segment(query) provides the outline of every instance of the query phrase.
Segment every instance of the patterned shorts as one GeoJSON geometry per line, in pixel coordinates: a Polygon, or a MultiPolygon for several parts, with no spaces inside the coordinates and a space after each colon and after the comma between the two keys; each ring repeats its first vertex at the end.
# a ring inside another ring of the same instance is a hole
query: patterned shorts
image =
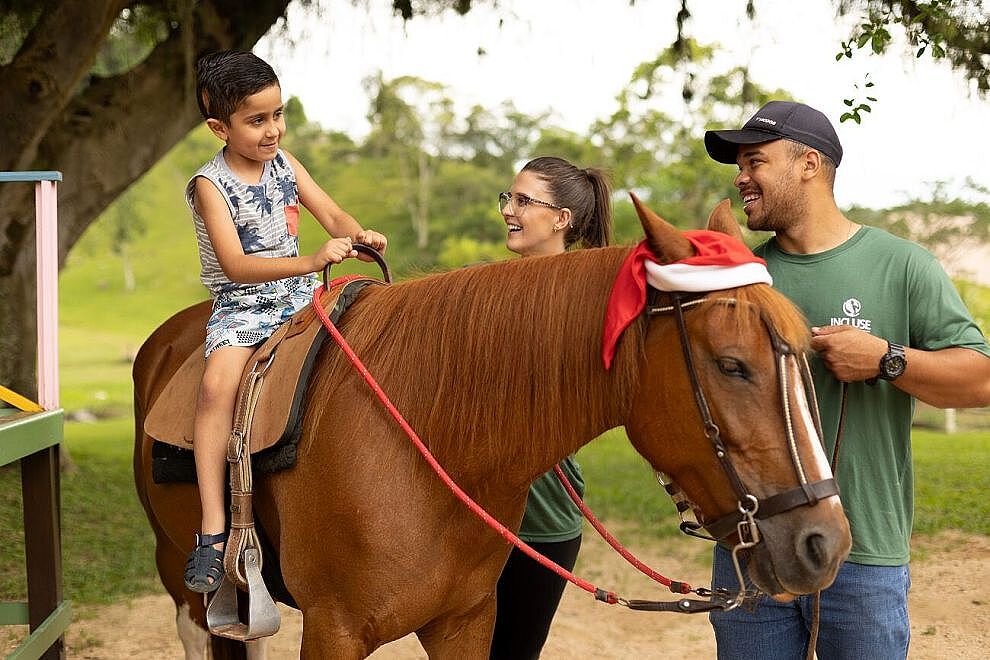
{"type": "Polygon", "coordinates": [[[311,302],[313,293],[319,282],[314,276],[291,278],[249,286],[235,285],[219,293],[214,301],[212,314],[207,324],[205,351],[206,356],[218,348],[229,346],[255,346],[272,335],[277,328],[295,313],[311,302]]]}

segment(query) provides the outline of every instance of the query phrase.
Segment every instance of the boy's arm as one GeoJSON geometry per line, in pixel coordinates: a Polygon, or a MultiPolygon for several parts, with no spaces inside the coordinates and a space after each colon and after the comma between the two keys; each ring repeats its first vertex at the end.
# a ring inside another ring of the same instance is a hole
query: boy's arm
{"type": "Polygon", "coordinates": [[[214,252],[224,273],[231,281],[244,284],[260,283],[320,271],[329,262],[339,263],[343,258],[356,255],[350,246],[350,239],[346,238],[326,242],[316,254],[294,257],[271,258],[245,255],[227,204],[213,183],[203,177],[197,177],[195,185],[195,197],[194,202],[197,213],[203,218],[214,252]]]}
{"type": "Polygon", "coordinates": [[[302,164],[288,152],[283,150],[295,173],[300,202],[307,208],[330,235],[336,237],[349,236],[353,241],[365,243],[383,253],[387,246],[387,239],[380,233],[369,229],[365,229],[349,214],[338,205],[314,180],[302,164]]]}

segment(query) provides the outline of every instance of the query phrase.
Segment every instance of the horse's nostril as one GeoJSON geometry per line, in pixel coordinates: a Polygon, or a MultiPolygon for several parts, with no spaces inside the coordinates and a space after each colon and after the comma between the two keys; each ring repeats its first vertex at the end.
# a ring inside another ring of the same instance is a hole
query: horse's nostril
{"type": "Polygon", "coordinates": [[[807,560],[815,567],[818,568],[824,565],[827,561],[827,541],[823,535],[817,533],[813,533],[807,536],[805,543],[807,560]]]}

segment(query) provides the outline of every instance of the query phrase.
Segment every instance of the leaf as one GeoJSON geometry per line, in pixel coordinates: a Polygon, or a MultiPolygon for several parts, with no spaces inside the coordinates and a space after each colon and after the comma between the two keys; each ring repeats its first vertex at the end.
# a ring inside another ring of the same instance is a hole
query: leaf
{"type": "Polygon", "coordinates": [[[843,113],[840,117],[840,123],[842,123],[852,118],[852,114],[847,112],[848,113],[843,113]]]}
{"type": "Polygon", "coordinates": [[[860,104],[859,109],[861,109],[867,112],[871,112],[871,108],[869,105],[865,104],[860,104]]]}
{"type": "Polygon", "coordinates": [[[861,124],[861,119],[859,114],[855,112],[852,116],[852,118],[857,124],[861,124]]]}
{"type": "Polygon", "coordinates": [[[877,102],[878,99],[876,97],[868,96],[867,99],[868,100],[872,102],[877,102]]]}
{"type": "Polygon", "coordinates": [[[916,53],[916,57],[919,58],[923,55],[925,51],[927,46],[923,45],[916,53]]]}
{"type": "Polygon", "coordinates": [[[863,33],[857,40],[857,48],[861,48],[870,40],[872,35],[868,33],[863,33]]]}
{"type": "Polygon", "coordinates": [[[846,106],[851,107],[852,107],[853,103],[854,103],[854,99],[844,99],[843,101],[846,106]]]}
{"type": "Polygon", "coordinates": [[[843,58],[844,54],[843,52],[838,52],[835,56],[835,60],[838,61],[839,61],[843,58]]]}

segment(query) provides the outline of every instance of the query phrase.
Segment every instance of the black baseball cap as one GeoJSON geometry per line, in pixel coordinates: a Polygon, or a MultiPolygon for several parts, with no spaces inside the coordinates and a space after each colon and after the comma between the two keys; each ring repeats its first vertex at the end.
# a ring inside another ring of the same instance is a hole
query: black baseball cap
{"type": "Polygon", "coordinates": [[[740,130],[708,130],[705,135],[705,146],[711,158],[721,163],[735,164],[739,145],[755,144],[784,138],[800,143],[817,150],[832,160],[837,168],[840,163],[843,151],[837,135],[831,123],[823,113],[805,104],[788,101],[770,101],[752,116],[740,130]]]}

